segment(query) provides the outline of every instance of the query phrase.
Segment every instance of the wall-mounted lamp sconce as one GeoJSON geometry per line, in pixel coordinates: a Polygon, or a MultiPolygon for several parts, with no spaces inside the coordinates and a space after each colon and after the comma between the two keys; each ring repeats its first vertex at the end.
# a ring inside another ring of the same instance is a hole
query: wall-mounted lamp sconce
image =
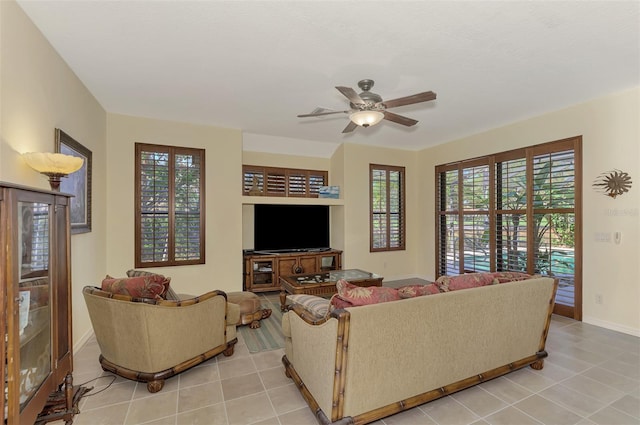
{"type": "Polygon", "coordinates": [[[60,183],[61,178],[66,176],[78,170],[82,167],[84,160],[81,158],[59,153],[49,153],[30,152],[21,154],[28,165],[35,170],[49,177],[49,182],[52,190],[59,191],[60,183]]]}

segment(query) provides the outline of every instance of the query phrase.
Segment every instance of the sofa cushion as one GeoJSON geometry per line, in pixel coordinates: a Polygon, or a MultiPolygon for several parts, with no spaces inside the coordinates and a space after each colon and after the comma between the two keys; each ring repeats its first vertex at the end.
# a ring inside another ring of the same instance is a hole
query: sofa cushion
{"type": "Polygon", "coordinates": [[[182,299],[170,286],[170,282],[171,278],[157,273],[150,272],[143,270],[130,269],[126,273],[128,277],[153,276],[158,276],[161,278],[166,280],[165,284],[166,288],[165,292],[162,296],[163,299],[173,301],[178,301],[182,299]]]}
{"type": "Polygon", "coordinates": [[[447,292],[484,286],[493,284],[494,278],[491,273],[469,273],[465,274],[452,276],[445,275],[438,278],[435,283],[441,292],[447,292]]]}
{"type": "Polygon", "coordinates": [[[307,311],[314,317],[318,319],[324,318],[329,312],[330,300],[320,297],[312,295],[298,294],[287,295],[287,299],[294,305],[299,305],[307,311]]]}
{"type": "Polygon", "coordinates": [[[402,287],[398,288],[398,294],[401,299],[412,298],[420,296],[436,294],[440,293],[439,288],[436,284],[432,283],[427,285],[409,285],[402,287]]]}
{"type": "Polygon", "coordinates": [[[341,279],[336,283],[337,293],[339,298],[350,303],[354,306],[358,306],[390,301],[396,300],[400,299],[397,289],[388,287],[376,287],[378,286],[361,287],[350,283],[343,279],[341,279]]]}
{"type": "Polygon", "coordinates": [[[116,294],[127,295],[136,298],[146,298],[155,299],[162,298],[168,287],[168,279],[159,275],[142,276],[122,278],[115,278],[108,276],[102,281],[101,290],[116,294]]]}

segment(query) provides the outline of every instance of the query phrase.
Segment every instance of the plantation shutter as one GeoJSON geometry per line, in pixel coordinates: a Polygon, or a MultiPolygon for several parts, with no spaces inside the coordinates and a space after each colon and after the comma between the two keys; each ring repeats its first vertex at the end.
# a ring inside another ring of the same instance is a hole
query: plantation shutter
{"type": "Polygon", "coordinates": [[[459,237],[458,184],[458,168],[445,171],[438,173],[437,196],[439,208],[437,220],[438,220],[437,226],[439,242],[439,260],[437,266],[440,274],[444,275],[458,273],[460,261],[460,252],[458,244],[459,237]]]}
{"type": "Polygon", "coordinates": [[[309,197],[318,197],[320,187],[328,185],[327,176],[327,172],[320,172],[309,170],[309,174],[308,181],[309,185],[308,187],[309,193],[309,197]]]}
{"type": "Polygon", "coordinates": [[[303,172],[295,171],[290,171],[286,174],[288,174],[287,188],[287,192],[288,196],[293,197],[304,197],[308,193],[307,186],[307,173],[303,172]]]}
{"type": "Polygon", "coordinates": [[[463,271],[489,271],[490,267],[489,204],[491,186],[488,164],[467,167],[462,170],[462,190],[461,205],[463,225],[463,271]]]}
{"type": "Polygon", "coordinates": [[[169,148],[164,149],[142,151],[140,155],[140,183],[139,187],[140,193],[138,199],[140,203],[140,223],[141,228],[140,235],[141,250],[140,259],[141,263],[152,263],[168,261],[169,256],[169,148]]]}
{"type": "Polygon", "coordinates": [[[527,165],[526,158],[522,157],[496,163],[496,238],[497,260],[496,271],[519,271],[526,270],[527,265],[526,255],[527,251],[527,234],[528,230],[527,221],[527,165]]]}
{"type": "MultiPolygon", "coordinates": [[[[559,279],[558,297],[563,297],[563,291],[565,287],[574,285],[575,243],[575,161],[573,150],[541,154],[533,156],[534,193],[533,197],[534,227],[533,232],[535,245],[533,263],[535,273],[554,276],[559,279]]],[[[566,305],[573,305],[573,300],[565,297],[559,301],[566,305]]]]}
{"type": "Polygon", "coordinates": [[[286,194],[287,185],[286,180],[287,180],[286,173],[283,169],[278,171],[272,170],[266,174],[266,196],[285,196],[286,194]]]}
{"type": "Polygon", "coordinates": [[[401,250],[405,248],[404,195],[404,168],[370,164],[370,218],[371,224],[370,251],[401,250]]]}
{"type": "Polygon", "coordinates": [[[261,194],[264,190],[264,171],[262,168],[244,167],[243,172],[243,193],[247,194],[253,190],[258,190],[261,194]]]}
{"type": "Polygon", "coordinates": [[[247,165],[243,165],[243,195],[258,195],[284,197],[294,197],[317,198],[321,186],[327,185],[328,177],[327,171],[266,167],[247,165]],[[257,190],[257,194],[249,192],[257,190]]]}
{"type": "Polygon", "coordinates": [[[143,267],[204,263],[204,150],[144,144],[136,144],[136,212],[136,252],[135,267],[143,267]]]}
{"type": "Polygon", "coordinates": [[[176,153],[174,162],[175,174],[175,257],[176,261],[194,260],[200,258],[200,230],[201,218],[200,207],[201,203],[200,196],[200,183],[201,167],[200,156],[186,153],[176,153]]]}
{"type": "Polygon", "coordinates": [[[403,174],[400,170],[389,170],[389,187],[388,191],[389,203],[389,248],[394,248],[396,249],[404,247],[404,235],[402,230],[404,227],[403,218],[402,198],[401,196],[404,183],[402,178],[403,174]]]}

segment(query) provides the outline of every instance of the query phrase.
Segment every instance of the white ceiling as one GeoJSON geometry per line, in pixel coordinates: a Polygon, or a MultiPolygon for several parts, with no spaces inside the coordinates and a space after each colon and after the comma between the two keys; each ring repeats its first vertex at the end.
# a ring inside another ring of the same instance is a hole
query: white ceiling
{"type": "Polygon", "coordinates": [[[108,112],[241,129],[248,134],[269,136],[265,140],[292,138],[296,142],[312,141],[335,144],[345,142],[419,149],[586,101],[600,96],[640,85],[640,1],[255,1],[102,1],[18,0],[22,8],[108,112]],[[388,121],[374,127],[341,134],[349,119],[343,113],[322,118],[296,118],[318,106],[339,110],[348,109],[348,100],[333,87],[346,85],[360,92],[356,82],[365,78],[376,80],[372,90],[388,100],[432,89],[438,96],[435,101],[396,108],[392,111],[420,121],[410,129],[388,121]]]}

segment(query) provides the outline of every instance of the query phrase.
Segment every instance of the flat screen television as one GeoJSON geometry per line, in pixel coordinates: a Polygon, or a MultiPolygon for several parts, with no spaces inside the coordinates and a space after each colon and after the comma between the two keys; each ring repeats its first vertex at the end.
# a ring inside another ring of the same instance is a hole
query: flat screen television
{"type": "Polygon", "coordinates": [[[321,250],[330,248],[329,206],[311,205],[287,205],[255,204],[254,209],[254,251],[276,251],[281,252],[292,251],[321,250]]]}

